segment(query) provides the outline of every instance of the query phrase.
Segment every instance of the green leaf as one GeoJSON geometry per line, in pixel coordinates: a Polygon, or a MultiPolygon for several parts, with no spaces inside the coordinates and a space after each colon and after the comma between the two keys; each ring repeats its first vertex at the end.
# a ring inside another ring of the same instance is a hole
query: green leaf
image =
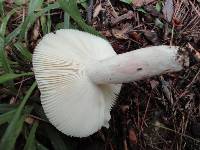
{"type": "Polygon", "coordinates": [[[24,150],[36,150],[36,146],[35,135],[38,125],[38,124],[37,120],[36,123],[35,121],[31,130],[27,140],[26,139],[26,143],[24,147],[24,150]]]}
{"type": "Polygon", "coordinates": [[[162,2],[160,1],[158,2],[157,2],[155,7],[158,12],[160,12],[162,8],[162,2]]]}
{"type": "Polygon", "coordinates": [[[129,4],[130,4],[135,0],[119,0],[122,2],[129,4]]]}
{"type": "Polygon", "coordinates": [[[162,29],[164,25],[162,22],[163,21],[160,21],[157,17],[155,20],[155,25],[162,29]]]}
{"type": "Polygon", "coordinates": [[[0,76],[0,84],[2,84],[6,82],[14,79],[20,77],[25,76],[29,76],[34,74],[31,72],[29,72],[27,73],[18,74],[8,73],[0,76]]]}
{"type": "MultiPolygon", "coordinates": [[[[21,115],[23,109],[27,101],[31,95],[37,84],[35,81],[27,92],[25,96],[17,109],[14,115],[12,120],[7,128],[3,137],[0,142],[0,150],[12,150],[14,147],[15,141],[16,143],[16,138],[17,138],[22,128],[25,116],[26,115],[21,115]]],[[[29,110],[27,110],[26,114],[29,114],[31,110],[29,107],[29,110]]]]}
{"type": "Polygon", "coordinates": [[[32,54],[25,48],[24,48],[22,43],[18,42],[13,45],[16,47],[16,48],[22,55],[26,60],[31,61],[32,59],[32,54]]]}
{"type": "Polygon", "coordinates": [[[143,8],[142,8],[135,9],[139,12],[143,12],[141,13],[147,14],[147,13],[143,8]]]}
{"type": "Polygon", "coordinates": [[[29,4],[28,15],[29,15],[35,11],[42,6],[43,2],[43,0],[30,0],[29,4]]]}
{"type": "Polygon", "coordinates": [[[98,36],[101,36],[99,32],[98,32],[92,27],[86,24],[84,20],[82,19],[81,15],[77,6],[77,4],[76,0],[58,0],[59,3],[61,8],[70,15],[73,20],[85,31],[98,36]]]}

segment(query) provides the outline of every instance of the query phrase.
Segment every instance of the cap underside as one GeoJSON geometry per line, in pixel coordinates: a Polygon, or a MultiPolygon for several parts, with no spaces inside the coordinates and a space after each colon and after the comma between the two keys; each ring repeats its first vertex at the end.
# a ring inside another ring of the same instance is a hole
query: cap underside
{"type": "Polygon", "coordinates": [[[33,55],[33,68],[38,86],[41,92],[41,102],[48,118],[55,127],[62,132],[68,135],[79,137],[83,137],[91,135],[103,126],[108,127],[108,122],[110,118],[110,110],[115,101],[116,97],[120,90],[121,84],[97,85],[88,78],[86,70],[87,64],[110,57],[116,54],[108,42],[105,40],[90,34],[76,30],[63,29],[56,32],[45,35],[43,39],[39,43],[36,48],[33,55]]]}

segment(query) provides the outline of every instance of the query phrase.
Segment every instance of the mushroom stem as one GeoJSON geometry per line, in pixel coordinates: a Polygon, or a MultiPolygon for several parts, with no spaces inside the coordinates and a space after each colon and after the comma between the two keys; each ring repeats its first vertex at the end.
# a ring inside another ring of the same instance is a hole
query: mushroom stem
{"type": "Polygon", "coordinates": [[[98,84],[115,83],[113,84],[120,83],[125,83],[127,82],[139,80],[156,75],[159,75],[165,73],[174,72],[182,70],[184,66],[189,66],[189,57],[181,50],[177,47],[173,46],[167,46],[163,45],[161,46],[155,46],[151,47],[143,48],[122,54],[117,55],[110,58],[99,61],[88,65],[87,71],[90,78],[93,82],[98,84]]]}

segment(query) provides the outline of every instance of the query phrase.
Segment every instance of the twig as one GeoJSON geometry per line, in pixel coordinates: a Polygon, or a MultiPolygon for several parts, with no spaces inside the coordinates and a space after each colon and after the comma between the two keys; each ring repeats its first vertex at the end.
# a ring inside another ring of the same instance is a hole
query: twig
{"type": "Polygon", "coordinates": [[[145,121],[146,116],[148,108],[149,108],[149,105],[151,98],[152,93],[151,95],[152,92],[151,92],[149,97],[148,100],[146,107],[145,112],[142,118],[141,129],[142,131],[143,129],[143,125],[145,121]]]}
{"type": "Polygon", "coordinates": [[[194,57],[196,61],[200,62],[200,53],[194,49],[194,47],[189,43],[188,42],[188,47],[194,57]]]}
{"type": "Polygon", "coordinates": [[[192,140],[198,143],[200,143],[200,140],[194,138],[188,135],[181,133],[178,132],[172,129],[162,126],[156,125],[157,124],[152,124],[153,126],[164,129],[168,131],[173,132],[177,134],[192,140]]]}
{"type": "Polygon", "coordinates": [[[189,2],[194,9],[200,18],[200,12],[194,5],[190,0],[189,2]]]}
{"type": "Polygon", "coordinates": [[[195,82],[200,73],[200,68],[197,73],[193,79],[190,83],[190,84],[187,85],[183,93],[180,94],[179,98],[181,98],[186,94],[189,89],[195,82]]]}

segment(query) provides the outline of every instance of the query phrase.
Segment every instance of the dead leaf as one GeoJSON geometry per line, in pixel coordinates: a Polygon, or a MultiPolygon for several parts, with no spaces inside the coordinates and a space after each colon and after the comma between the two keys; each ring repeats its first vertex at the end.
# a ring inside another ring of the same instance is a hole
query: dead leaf
{"type": "Polygon", "coordinates": [[[158,88],[159,82],[155,80],[151,80],[150,83],[152,89],[155,89],[157,86],[158,88]]]}
{"type": "Polygon", "coordinates": [[[13,4],[14,2],[14,0],[5,0],[5,2],[9,4],[13,4]]]}
{"type": "Polygon", "coordinates": [[[133,31],[129,32],[129,37],[133,40],[139,43],[143,42],[142,41],[141,34],[136,32],[137,31],[133,31]]]}
{"type": "Polygon", "coordinates": [[[135,132],[133,128],[129,129],[128,133],[128,137],[129,141],[133,144],[137,144],[137,137],[135,132]]]}
{"type": "Polygon", "coordinates": [[[150,31],[146,30],[148,31],[144,31],[144,34],[147,40],[148,40],[154,45],[160,45],[160,43],[161,43],[159,38],[158,37],[157,33],[154,31],[150,31]]]}
{"type": "Polygon", "coordinates": [[[157,0],[133,0],[132,4],[136,7],[140,7],[144,5],[146,5],[155,1],[157,0]]]}
{"type": "Polygon", "coordinates": [[[192,57],[193,56],[197,62],[200,62],[200,52],[199,52],[196,50],[194,48],[189,42],[188,45],[189,50],[190,49],[192,57]]]}
{"type": "Polygon", "coordinates": [[[130,20],[131,19],[136,15],[132,12],[134,11],[128,11],[127,13],[115,18],[111,19],[111,24],[114,25],[115,25],[124,20],[130,20]]]}
{"type": "Polygon", "coordinates": [[[166,20],[169,22],[171,22],[173,17],[174,11],[174,7],[173,0],[166,0],[162,11],[165,19],[166,20]]]}
{"type": "Polygon", "coordinates": [[[169,82],[165,81],[163,77],[161,76],[160,78],[161,82],[162,90],[167,99],[169,100],[171,104],[174,104],[174,102],[172,94],[172,90],[170,85],[169,82]]]}
{"type": "Polygon", "coordinates": [[[25,122],[31,125],[34,123],[35,119],[31,117],[26,117],[25,120],[25,122]]]}
{"type": "Polygon", "coordinates": [[[112,35],[110,31],[108,30],[104,30],[106,31],[99,31],[101,34],[102,35],[106,37],[112,37],[112,35]]]}
{"type": "Polygon", "coordinates": [[[118,39],[128,39],[128,35],[127,34],[132,28],[133,27],[128,24],[126,24],[121,28],[123,29],[112,29],[112,34],[118,39]]]}
{"type": "Polygon", "coordinates": [[[103,9],[101,3],[97,5],[94,10],[93,17],[93,18],[97,17],[102,9],[103,9]]]}
{"type": "Polygon", "coordinates": [[[38,19],[35,24],[34,27],[32,35],[32,39],[35,40],[37,40],[38,36],[39,38],[40,30],[40,24],[39,19],[38,19]]]}

